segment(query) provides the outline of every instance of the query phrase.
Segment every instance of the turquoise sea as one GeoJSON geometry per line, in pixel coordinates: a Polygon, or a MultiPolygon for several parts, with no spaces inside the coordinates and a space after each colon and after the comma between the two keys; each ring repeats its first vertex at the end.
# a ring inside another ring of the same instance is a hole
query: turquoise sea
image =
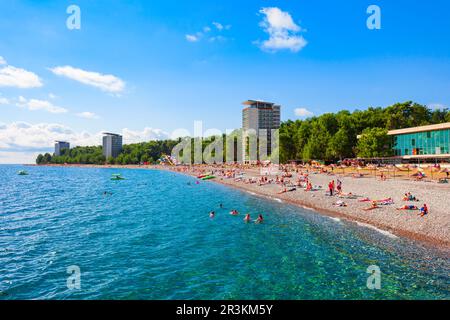
{"type": "Polygon", "coordinates": [[[210,182],[195,183],[195,179],[174,173],[145,170],[129,170],[0,166],[0,299],[450,299],[449,254],[406,239],[391,237],[372,229],[334,220],[311,211],[264,199],[210,182]],[[243,224],[243,216],[233,218],[228,212],[234,208],[243,213],[264,214],[266,221],[263,225],[243,224]],[[368,268],[373,264],[381,269],[381,290],[367,289],[368,268]],[[68,266],[79,266],[81,287],[78,291],[67,288],[68,266]],[[111,181],[110,176],[120,172],[127,180],[111,181]],[[29,176],[18,176],[17,171],[26,169],[29,176]],[[212,221],[208,214],[212,209],[218,213],[212,221]],[[220,202],[226,207],[222,211],[219,207],[220,202]],[[105,196],[104,191],[113,193],[105,196]]]}

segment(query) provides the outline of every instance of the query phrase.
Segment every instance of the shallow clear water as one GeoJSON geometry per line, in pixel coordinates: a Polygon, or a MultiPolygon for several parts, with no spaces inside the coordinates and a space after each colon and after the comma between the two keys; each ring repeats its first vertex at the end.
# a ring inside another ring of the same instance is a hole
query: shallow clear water
{"type": "Polygon", "coordinates": [[[333,220],[310,211],[264,199],[210,182],[196,185],[193,178],[167,172],[134,170],[23,167],[0,165],[0,299],[449,299],[449,262],[447,253],[429,248],[405,239],[388,237],[375,230],[333,220]],[[228,213],[232,207],[255,216],[262,212],[267,220],[264,225],[244,224],[241,217],[232,217],[228,213]],[[81,289],[73,291],[67,288],[67,266],[78,265],[81,270],[81,289]],[[369,275],[365,272],[371,264],[381,268],[381,290],[369,290],[366,285],[369,275]],[[122,173],[128,180],[110,181],[112,173],[122,173]],[[26,169],[30,176],[17,176],[17,170],[26,169]],[[216,220],[209,219],[208,212],[214,209],[217,213],[216,220]],[[112,192],[113,196],[103,196],[104,191],[112,192]],[[220,210],[219,203],[224,203],[226,209],[220,210]]]}

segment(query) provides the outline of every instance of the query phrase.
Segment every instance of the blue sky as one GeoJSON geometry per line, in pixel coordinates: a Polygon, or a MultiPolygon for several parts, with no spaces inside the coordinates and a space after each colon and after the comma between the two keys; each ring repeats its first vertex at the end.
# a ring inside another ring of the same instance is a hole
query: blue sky
{"type": "Polygon", "coordinates": [[[413,100],[423,104],[450,106],[450,3],[444,0],[426,1],[382,1],[378,0],[328,1],[257,0],[237,1],[175,0],[155,1],[64,1],[58,0],[22,1],[2,0],[0,4],[0,65],[0,162],[32,162],[36,153],[47,150],[54,139],[69,139],[75,144],[100,143],[99,134],[104,130],[124,133],[126,143],[166,136],[179,127],[192,131],[194,120],[202,120],[205,128],[232,129],[241,126],[241,102],[247,99],[264,99],[282,104],[282,119],[297,119],[306,114],[319,114],[345,109],[362,109],[371,106],[386,106],[399,101],[413,100]],[[81,30],[68,30],[66,8],[73,3],[81,8],[81,30]],[[377,4],[381,10],[381,30],[369,30],[366,25],[368,5],[377,4]]]}

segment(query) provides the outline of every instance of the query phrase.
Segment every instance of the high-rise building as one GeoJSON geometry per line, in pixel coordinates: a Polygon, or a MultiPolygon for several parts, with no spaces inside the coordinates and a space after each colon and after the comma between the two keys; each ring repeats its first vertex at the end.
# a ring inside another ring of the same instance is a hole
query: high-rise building
{"type": "Polygon", "coordinates": [[[61,156],[62,152],[62,150],[69,150],[70,148],[70,143],[63,141],[56,141],[55,144],[55,156],[61,156]]]}
{"type": "Polygon", "coordinates": [[[122,149],[122,136],[117,134],[109,133],[104,133],[103,140],[103,154],[105,157],[107,159],[111,157],[115,158],[121,153],[122,149]]]}
{"type": "Polygon", "coordinates": [[[280,128],[280,106],[274,103],[254,100],[250,100],[243,102],[244,107],[243,112],[243,122],[242,129],[243,127],[244,145],[243,151],[244,157],[244,162],[253,161],[257,159],[249,159],[248,146],[248,132],[252,130],[256,133],[258,140],[264,141],[262,138],[267,141],[267,155],[271,155],[272,151],[272,130],[276,130],[280,128]]]}

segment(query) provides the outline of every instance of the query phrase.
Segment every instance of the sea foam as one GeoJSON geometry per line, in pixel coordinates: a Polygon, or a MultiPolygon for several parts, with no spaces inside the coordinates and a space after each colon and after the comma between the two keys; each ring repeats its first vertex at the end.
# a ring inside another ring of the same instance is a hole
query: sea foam
{"type": "Polygon", "coordinates": [[[386,236],[394,239],[398,238],[397,236],[388,231],[380,229],[376,227],[369,224],[362,223],[360,222],[356,222],[358,226],[369,228],[378,232],[386,236]]]}

